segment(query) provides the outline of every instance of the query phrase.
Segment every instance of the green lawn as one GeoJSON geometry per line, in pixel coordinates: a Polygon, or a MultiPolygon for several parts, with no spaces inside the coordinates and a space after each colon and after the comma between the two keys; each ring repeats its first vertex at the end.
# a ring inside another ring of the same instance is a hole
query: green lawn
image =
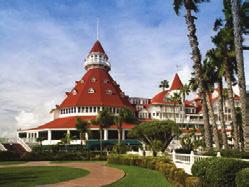
{"type": "Polygon", "coordinates": [[[82,177],[88,174],[89,173],[88,171],[76,168],[62,167],[34,166],[36,167],[18,167],[0,168],[0,186],[3,187],[3,186],[8,187],[31,187],[43,184],[49,184],[56,183],[69,180],[72,179],[82,177]]]}
{"type": "Polygon", "coordinates": [[[121,169],[126,173],[126,176],[122,179],[110,185],[106,186],[107,187],[174,187],[174,185],[167,181],[163,175],[160,172],[142,168],[138,167],[121,165],[117,165],[111,164],[109,166],[121,169]]]}
{"type": "Polygon", "coordinates": [[[0,161],[0,165],[5,165],[18,164],[23,164],[27,162],[24,161],[0,161]]]}

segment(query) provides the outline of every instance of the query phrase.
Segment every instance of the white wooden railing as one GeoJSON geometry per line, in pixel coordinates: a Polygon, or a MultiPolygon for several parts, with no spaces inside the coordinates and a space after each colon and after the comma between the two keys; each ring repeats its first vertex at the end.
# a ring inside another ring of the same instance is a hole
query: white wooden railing
{"type": "Polygon", "coordinates": [[[31,152],[32,150],[21,138],[17,137],[17,144],[18,142],[21,146],[22,144],[22,146],[27,152],[31,152]]]}
{"type": "Polygon", "coordinates": [[[4,146],[4,145],[0,143],[0,151],[7,151],[7,150],[4,146]]]}

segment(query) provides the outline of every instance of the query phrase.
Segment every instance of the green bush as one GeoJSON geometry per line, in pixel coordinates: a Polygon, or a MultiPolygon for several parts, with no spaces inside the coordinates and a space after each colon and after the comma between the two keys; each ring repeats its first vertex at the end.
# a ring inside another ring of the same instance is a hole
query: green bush
{"type": "Polygon", "coordinates": [[[171,162],[170,158],[166,156],[164,157],[146,157],[135,155],[118,155],[112,154],[114,155],[108,155],[108,163],[115,164],[120,164],[136,166],[142,167],[154,170],[156,170],[164,174],[165,177],[169,180],[174,181],[181,186],[185,186],[185,180],[188,176],[184,171],[183,169],[176,168],[176,166],[171,162]]]}
{"type": "Polygon", "coordinates": [[[190,176],[186,178],[185,182],[185,186],[188,187],[202,187],[203,186],[200,178],[198,177],[197,177],[190,176]]]}
{"type": "Polygon", "coordinates": [[[130,147],[124,144],[117,144],[113,146],[112,150],[112,154],[124,154],[131,149],[130,148],[130,147]]]}
{"type": "Polygon", "coordinates": [[[17,153],[8,151],[0,151],[0,161],[16,161],[20,160],[20,157],[17,153]]]}
{"type": "Polygon", "coordinates": [[[247,162],[240,160],[225,158],[210,158],[208,159],[203,159],[199,161],[195,162],[192,168],[192,174],[195,176],[200,177],[205,184],[212,186],[227,186],[231,187],[235,186],[235,176],[237,172],[244,168],[249,167],[249,162],[247,162]]]}
{"type": "Polygon", "coordinates": [[[243,169],[236,174],[236,179],[235,177],[236,185],[238,187],[248,187],[249,185],[249,168],[244,168],[246,169],[243,169]]]}

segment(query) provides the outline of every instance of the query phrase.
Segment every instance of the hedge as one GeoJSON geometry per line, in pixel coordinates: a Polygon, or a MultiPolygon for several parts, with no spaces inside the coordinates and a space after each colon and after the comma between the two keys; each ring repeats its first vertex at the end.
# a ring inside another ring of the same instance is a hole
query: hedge
{"type": "Polygon", "coordinates": [[[249,168],[244,168],[246,169],[243,169],[236,174],[236,179],[235,177],[236,185],[238,187],[248,187],[249,185],[249,168]]]}
{"type": "MultiPolygon", "coordinates": [[[[191,177],[187,174],[186,174],[184,170],[176,167],[172,162],[170,158],[166,156],[162,157],[146,157],[135,155],[121,155],[111,154],[113,155],[108,155],[107,161],[111,164],[117,164],[135,166],[146,168],[159,171],[160,172],[166,177],[166,179],[177,184],[177,186],[187,186],[187,184],[186,183],[187,181],[191,181],[192,180],[188,178],[191,177]]],[[[196,177],[195,180],[201,181],[200,180],[200,179],[196,177]]],[[[196,187],[194,186],[188,186],[189,187],[196,187]]]]}
{"type": "Polygon", "coordinates": [[[33,151],[29,153],[27,153],[21,156],[17,154],[12,152],[4,151],[5,152],[0,152],[0,161],[56,161],[75,160],[106,160],[107,158],[107,153],[105,152],[101,155],[99,151],[79,152],[57,152],[55,153],[47,152],[33,151]]]}
{"type": "Polygon", "coordinates": [[[231,187],[235,186],[235,177],[237,172],[244,168],[249,167],[249,162],[244,161],[235,159],[227,158],[209,158],[207,159],[203,159],[196,162],[194,164],[192,167],[192,173],[193,175],[201,178],[205,185],[212,186],[227,186],[231,187]]]}

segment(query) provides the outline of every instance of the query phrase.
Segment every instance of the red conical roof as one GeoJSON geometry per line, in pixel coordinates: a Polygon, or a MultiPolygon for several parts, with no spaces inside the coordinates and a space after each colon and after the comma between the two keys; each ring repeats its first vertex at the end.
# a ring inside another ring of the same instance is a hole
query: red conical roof
{"type": "Polygon", "coordinates": [[[94,44],[91,50],[90,49],[90,53],[93,52],[97,52],[106,54],[105,53],[105,52],[99,40],[97,40],[94,44]]]}
{"type": "Polygon", "coordinates": [[[126,107],[133,108],[128,99],[124,94],[117,83],[115,82],[107,71],[101,68],[92,68],[94,69],[89,69],[83,77],[81,81],[76,81],[76,85],[71,92],[68,93],[66,99],[60,104],[60,108],[75,106],[98,106],[121,107],[126,107]]]}
{"type": "Polygon", "coordinates": [[[180,90],[183,86],[183,85],[178,74],[176,73],[174,77],[173,82],[172,82],[170,90],[180,90]]]}

